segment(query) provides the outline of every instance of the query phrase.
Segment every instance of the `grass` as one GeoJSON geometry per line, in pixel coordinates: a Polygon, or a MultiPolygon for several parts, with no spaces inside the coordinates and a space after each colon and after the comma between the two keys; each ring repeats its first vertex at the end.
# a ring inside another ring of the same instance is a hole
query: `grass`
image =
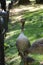
{"type": "MultiPolygon", "coordinates": [[[[21,31],[20,29],[21,27],[19,22],[17,21],[13,23],[12,22],[14,21],[10,22],[9,23],[8,27],[9,25],[9,29],[7,30],[9,30],[5,39],[5,44],[4,42],[5,48],[5,60],[7,65],[23,65],[23,62],[21,62],[21,58],[18,56],[18,52],[16,46],[16,40],[19,35],[21,31]]],[[[25,11],[23,14],[23,18],[27,19],[25,21],[26,23],[25,24],[24,33],[30,41],[32,45],[32,42],[40,38],[43,38],[43,9],[41,10],[40,10],[33,12],[25,11]]],[[[43,55],[37,54],[30,54],[30,56],[39,61],[43,61],[43,55]]],[[[12,17],[15,18],[15,16],[12,17]]]]}

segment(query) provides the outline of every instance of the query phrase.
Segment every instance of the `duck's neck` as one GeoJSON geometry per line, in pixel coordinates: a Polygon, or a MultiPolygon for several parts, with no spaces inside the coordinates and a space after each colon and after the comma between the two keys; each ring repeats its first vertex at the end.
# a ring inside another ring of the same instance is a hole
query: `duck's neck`
{"type": "Polygon", "coordinates": [[[21,32],[22,33],[25,31],[22,29],[21,32]]]}
{"type": "Polygon", "coordinates": [[[22,22],[21,32],[25,31],[24,30],[24,26],[25,22],[22,22]]]}

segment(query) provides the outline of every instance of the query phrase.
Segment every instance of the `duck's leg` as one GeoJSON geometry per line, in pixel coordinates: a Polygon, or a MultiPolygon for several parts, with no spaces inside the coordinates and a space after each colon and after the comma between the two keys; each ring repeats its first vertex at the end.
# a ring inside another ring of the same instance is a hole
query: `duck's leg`
{"type": "Polygon", "coordinates": [[[27,65],[27,62],[24,62],[24,65],[27,65]]]}
{"type": "Polygon", "coordinates": [[[24,65],[28,65],[27,60],[27,54],[25,52],[24,57],[24,65]]]}

